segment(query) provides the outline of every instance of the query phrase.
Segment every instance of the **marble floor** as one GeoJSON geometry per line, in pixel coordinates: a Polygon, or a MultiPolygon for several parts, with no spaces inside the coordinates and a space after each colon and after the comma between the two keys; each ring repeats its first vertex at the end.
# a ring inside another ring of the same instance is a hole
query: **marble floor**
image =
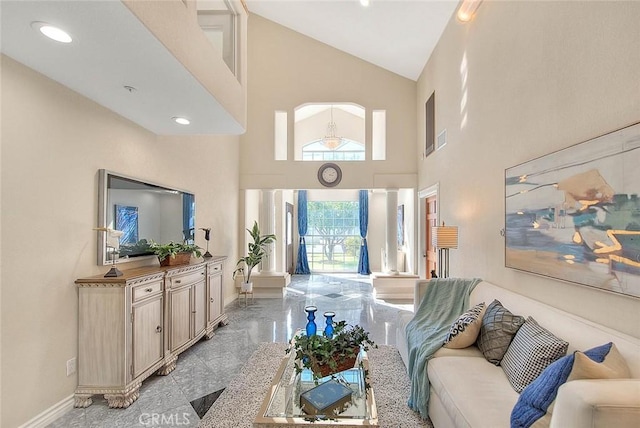
{"type": "Polygon", "coordinates": [[[351,274],[309,275],[295,275],[283,299],[256,299],[244,308],[244,300],[236,300],[225,308],[229,318],[229,325],[219,328],[211,340],[202,340],[180,355],[176,369],[167,376],[154,375],[143,382],[138,400],[126,409],[109,409],[103,397],[94,397],[94,404],[85,409],[73,409],[51,424],[47,428],[65,428],[170,427],[174,426],[197,427],[200,419],[193,406],[204,411],[226,386],[262,342],[287,342],[297,328],[303,328],[306,323],[305,305],[314,305],[318,307],[317,322],[319,330],[324,320],[322,313],[329,310],[336,312],[335,320],[345,320],[350,324],[359,324],[369,331],[375,343],[395,345],[395,319],[399,309],[410,309],[413,305],[384,302],[373,298],[370,278],[351,274]]]}

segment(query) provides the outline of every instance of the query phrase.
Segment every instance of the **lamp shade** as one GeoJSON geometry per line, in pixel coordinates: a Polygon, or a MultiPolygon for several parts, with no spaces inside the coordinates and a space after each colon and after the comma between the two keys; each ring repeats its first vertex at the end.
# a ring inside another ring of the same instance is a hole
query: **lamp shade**
{"type": "Polygon", "coordinates": [[[441,226],[436,226],[432,227],[432,244],[437,248],[457,248],[458,244],[458,226],[445,226],[444,224],[441,226]]]}

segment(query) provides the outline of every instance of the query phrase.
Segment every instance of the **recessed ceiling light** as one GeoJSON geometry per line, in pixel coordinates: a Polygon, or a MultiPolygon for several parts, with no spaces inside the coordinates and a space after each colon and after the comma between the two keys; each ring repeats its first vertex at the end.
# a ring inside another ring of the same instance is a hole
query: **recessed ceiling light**
{"type": "Polygon", "coordinates": [[[57,27],[44,22],[38,22],[36,21],[31,24],[33,28],[37,29],[44,35],[53,40],[63,43],[70,43],[72,40],[71,36],[63,30],[57,27]]]}
{"type": "Polygon", "coordinates": [[[183,125],[189,125],[190,123],[191,122],[187,119],[183,117],[173,117],[172,119],[177,123],[183,125]]]}
{"type": "Polygon", "coordinates": [[[370,0],[360,0],[360,4],[364,7],[365,7],[369,6],[370,2],[370,0]]]}

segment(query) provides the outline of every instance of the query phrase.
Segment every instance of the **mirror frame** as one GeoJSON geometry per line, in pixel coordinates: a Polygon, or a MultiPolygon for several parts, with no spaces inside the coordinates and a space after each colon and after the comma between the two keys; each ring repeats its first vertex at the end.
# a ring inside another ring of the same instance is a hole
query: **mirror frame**
{"type": "MultiPolygon", "coordinates": [[[[195,193],[187,190],[170,187],[160,184],[104,169],[99,169],[98,180],[98,228],[107,228],[107,220],[108,184],[110,175],[111,176],[137,182],[146,185],[160,188],[171,191],[176,191],[182,193],[187,193],[193,195],[195,202],[195,193]]],[[[105,266],[113,264],[112,260],[107,260],[106,241],[107,233],[98,230],[97,249],[97,261],[99,266],[105,266]]],[[[120,258],[116,259],[115,264],[144,261],[158,258],[154,255],[120,258]]],[[[193,216],[195,222],[195,210],[193,216]]]]}

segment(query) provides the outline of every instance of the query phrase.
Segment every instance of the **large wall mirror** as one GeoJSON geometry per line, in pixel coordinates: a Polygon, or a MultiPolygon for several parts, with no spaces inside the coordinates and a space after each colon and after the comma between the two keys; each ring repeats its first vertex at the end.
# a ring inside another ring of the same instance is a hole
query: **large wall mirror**
{"type": "Polygon", "coordinates": [[[101,169],[99,173],[99,210],[98,227],[113,230],[118,232],[98,232],[98,265],[141,260],[153,256],[148,245],[151,241],[166,243],[170,241],[193,243],[195,226],[195,196],[190,192],[140,180],[101,169]]]}

